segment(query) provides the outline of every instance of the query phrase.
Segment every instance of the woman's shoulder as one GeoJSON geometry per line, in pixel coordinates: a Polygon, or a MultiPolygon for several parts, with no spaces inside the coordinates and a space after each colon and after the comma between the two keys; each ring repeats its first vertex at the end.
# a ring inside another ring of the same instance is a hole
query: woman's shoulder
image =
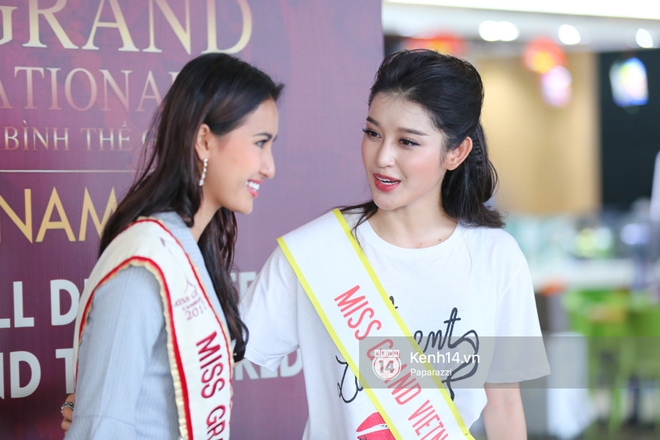
{"type": "Polygon", "coordinates": [[[95,291],[93,300],[95,313],[108,313],[114,315],[131,311],[139,310],[143,319],[160,321],[159,317],[163,314],[160,295],[161,287],[155,276],[147,268],[130,265],[122,268],[111,278],[97,287],[95,291]]]}
{"type": "Polygon", "coordinates": [[[340,231],[348,226],[349,230],[354,228],[361,215],[350,213],[342,212],[338,209],[333,209],[307,222],[283,235],[282,237],[285,241],[294,237],[304,236],[307,241],[327,238],[329,233],[340,231]]]}
{"type": "Polygon", "coordinates": [[[483,226],[472,226],[460,225],[462,234],[467,244],[468,242],[472,249],[481,250],[490,255],[511,255],[520,258],[524,258],[521,250],[517,242],[514,237],[502,228],[494,228],[483,226]]]}
{"type": "Polygon", "coordinates": [[[502,228],[482,226],[472,226],[461,223],[460,226],[465,234],[469,235],[490,241],[508,243],[515,243],[515,239],[506,231],[502,228]]]}
{"type": "Polygon", "coordinates": [[[104,250],[91,273],[89,279],[92,284],[98,285],[109,277],[114,281],[112,284],[129,279],[128,283],[133,282],[142,284],[151,284],[153,270],[161,271],[176,266],[187,263],[186,250],[181,250],[181,246],[166,226],[158,220],[151,218],[138,219],[114,238],[104,250]],[[137,268],[137,270],[128,270],[131,268],[137,268]]]}
{"type": "Polygon", "coordinates": [[[138,245],[143,245],[158,241],[159,237],[168,235],[169,228],[159,219],[152,217],[141,217],[129,224],[117,234],[109,244],[108,247],[124,246],[128,242],[138,245]]]}
{"type": "Polygon", "coordinates": [[[142,266],[129,265],[119,269],[116,274],[100,286],[99,291],[110,290],[137,291],[141,291],[145,290],[159,292],[160,290],[160,285],[155,275],[146,268],[142,266]]]}
{"type": "Polygon", "coordinates": [[[187,251],[186,247],[182,238],[181,229],[190,234],[185,227],[181,228],[179,224],[172,221],[173,217],[177,219],[183,224],[176,213],[171,213],[175,216],[164,217],[160,215],[156,216],[141,217],[131,223],[116,236],[110,243],[104,252],[111,250],[115,252],[119,251],[124,254],[127,252],[132,253],[139,252],[152,247],[158,248],[167,247],[171,245],[181,246],[187,251]]]}

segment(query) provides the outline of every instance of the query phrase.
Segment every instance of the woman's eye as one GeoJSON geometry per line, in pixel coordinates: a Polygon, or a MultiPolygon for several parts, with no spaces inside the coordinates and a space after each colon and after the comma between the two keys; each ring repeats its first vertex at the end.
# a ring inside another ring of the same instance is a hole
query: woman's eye
{"type": "Polygon", "coordinates": [[[267,141],[268,140],[261,140],[256,143],[256,145],[263,148],[267,141]]]}
{"type": "Polygon", "coordinates": [[[361,130],[368,136],[371,137],[378,137],[378,133],[373,130],[366,128],[364,129],[361,130]]]}
{"type": "Polygon", "coordinates": [[[404,138],[399,141],[405,146],[418,146],[420,145],[416,142],[404,138]]]}

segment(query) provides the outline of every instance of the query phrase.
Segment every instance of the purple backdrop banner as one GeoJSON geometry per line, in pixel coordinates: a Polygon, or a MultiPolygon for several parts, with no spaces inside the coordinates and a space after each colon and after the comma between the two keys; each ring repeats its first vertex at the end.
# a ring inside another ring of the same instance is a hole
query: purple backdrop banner
{"type": "MultiPolygon", "coordinates": [[[[276,245],[275,238],[335,206],[364,200],[369,194],[361,164],[359,149],[368,89],[383,52],[380,0],[6,0],[0,0],[0,378],[0,438],[25,439],[61,439],[59,405],[72,389],[72,337],[79,296],[96,259],[100,231],[132,179],[142,136],[158,103],[185,62],[201,53],[217,51],[231,52],[263,69],[287,85],[281,106],[280,134],[274,148],[277,176],[263,185],[252,215],[240,217],[236,281],[242,293],[276,245]]],[[[300,359],[292,353],[275,374],[246,362],[236,368],[234,386],[235,400],[231,434],[238,438],[290,439],[300,438],[306,418],[306,406],[300,359]]]]}

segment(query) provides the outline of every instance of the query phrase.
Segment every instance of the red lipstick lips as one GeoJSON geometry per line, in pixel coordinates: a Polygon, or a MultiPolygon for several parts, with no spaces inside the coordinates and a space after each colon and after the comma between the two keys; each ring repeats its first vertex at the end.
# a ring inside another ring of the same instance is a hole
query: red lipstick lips
{"type": "Polygon", "coordinates": [[[381,191],[386,192],[390,192],[394,190],[398,186],[401,181],[385,175],[374,173],[373,175],[376,188],[381,191]]]}

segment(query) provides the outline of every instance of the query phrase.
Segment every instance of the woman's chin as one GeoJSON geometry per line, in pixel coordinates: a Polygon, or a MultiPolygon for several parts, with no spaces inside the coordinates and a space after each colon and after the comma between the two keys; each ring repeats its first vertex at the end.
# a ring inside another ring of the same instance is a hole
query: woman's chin
{"type": "Polygon", "coordinates": [[[235,213],[236,214],[242,214],[247,215],[251,213],[253,211],[254,205],[253,203],[245,203],[243,204],[237,204],[233,206],[223,206],[227,209],[235,213]]]}
{"type": "Polygon", "coordinates": [[[398,206],[390,201],[380,199],[379,197],[375,197],[372,199],[379,210],[390,211],[391,211],[397,208],[398,206]]]}

